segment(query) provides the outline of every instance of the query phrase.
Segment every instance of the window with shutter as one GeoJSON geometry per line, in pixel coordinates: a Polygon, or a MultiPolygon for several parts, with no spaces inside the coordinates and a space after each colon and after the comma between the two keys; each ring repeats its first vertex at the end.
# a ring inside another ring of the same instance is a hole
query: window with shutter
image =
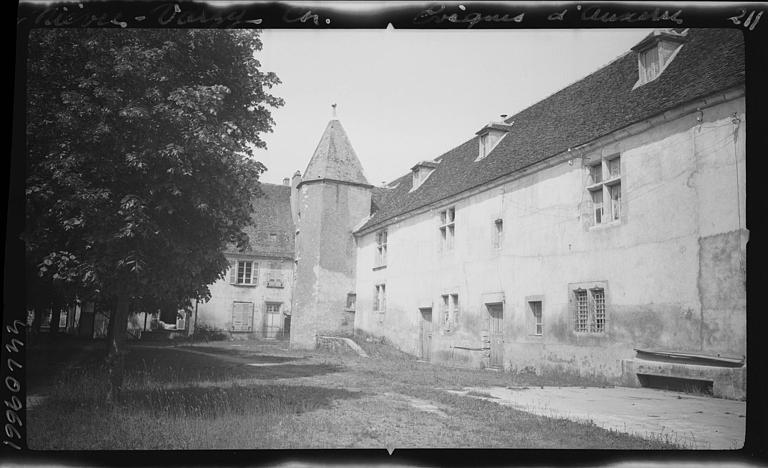
{"type": "Polygon", "coordinates": [[[248,332],[253,331],[253,316],[254,304],[251,302],[233,302],[232,315],[232,321],[231,330],[235,332],[248,332]]]}

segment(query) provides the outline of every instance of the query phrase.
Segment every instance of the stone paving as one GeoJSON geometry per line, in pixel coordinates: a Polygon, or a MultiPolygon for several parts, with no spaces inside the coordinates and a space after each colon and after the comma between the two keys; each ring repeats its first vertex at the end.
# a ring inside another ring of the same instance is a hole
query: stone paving
{"type": "Polygon", "coordinates": [[[647,438],[658,438],[682,445],[691,449],[739,449],[744,445],[746,424],[746,402],[731,400],[646,388],[611,387],[607,388],[561,387],[468,387],[458,393],[488,400],[536,414],[582,421],[591,421],[600,427],[638,435],[647,438]]]}

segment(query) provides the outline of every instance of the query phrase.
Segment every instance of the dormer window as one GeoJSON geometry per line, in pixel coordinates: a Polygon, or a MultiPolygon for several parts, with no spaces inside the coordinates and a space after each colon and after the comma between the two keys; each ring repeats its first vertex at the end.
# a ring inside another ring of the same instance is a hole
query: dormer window
{"type": "Polygon", "coordinates": [[[499,143],[504,136],[509,132],[510,124],[496,122],[492,122],[487,125],[477,132],[479,145],[478,155],[475,161],[479,161],[486,157],[499,143]]]}
{"type": "Polygon", "coordinates": [[[437,167],[437,163],[430,161],[422,161],[417,164],[411,168],[412,172],[412,186],[411,191],[416,190],[431,174],[435,169],[437,167]]]}
{"type": "Polygon", "coordinates": [[[652,81],[659,77],[665,69],[674,58],[684,43],[687,32],[687,29],[657,29],[631,49],[637,54],[638,62],[638,79],[635,88],[652,81]]]}

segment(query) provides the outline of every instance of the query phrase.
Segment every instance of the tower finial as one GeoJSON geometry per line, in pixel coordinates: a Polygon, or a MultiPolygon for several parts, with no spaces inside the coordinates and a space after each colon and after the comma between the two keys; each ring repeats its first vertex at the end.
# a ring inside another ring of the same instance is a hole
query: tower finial
{"type": "Polygon", "coordinates": [[[332,111],[332,115],[333,119],[336,119],[337,117],[336,109],[337,105],[335,102],[332,106],[333,110],[332,111]]]}

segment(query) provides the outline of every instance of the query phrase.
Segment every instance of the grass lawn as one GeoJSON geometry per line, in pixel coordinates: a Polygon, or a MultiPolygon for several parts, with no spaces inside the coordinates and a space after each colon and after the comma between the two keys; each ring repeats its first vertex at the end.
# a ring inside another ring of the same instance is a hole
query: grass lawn
{"type": "Polygon", "coordinates": [[[533,415],[487,401],[443,391],[468,386],[513,386],[549,384],[546,378],[440,367],[420,362],[385,345],[363,343],[372,358],[287,350],[284,343],[226,342],[179,346],[131,346],[127,355],[124,393],[115,405],[105,404],[106,376],[92,344],[64,340],[28,352],[28,393],[39,397],[27,413],[28,444],[31,449],[205,449],[236,448],[426,448],[441,447],[658,449],[676,447],[663,441],[650,441],[586,424],[533,415]]]}

